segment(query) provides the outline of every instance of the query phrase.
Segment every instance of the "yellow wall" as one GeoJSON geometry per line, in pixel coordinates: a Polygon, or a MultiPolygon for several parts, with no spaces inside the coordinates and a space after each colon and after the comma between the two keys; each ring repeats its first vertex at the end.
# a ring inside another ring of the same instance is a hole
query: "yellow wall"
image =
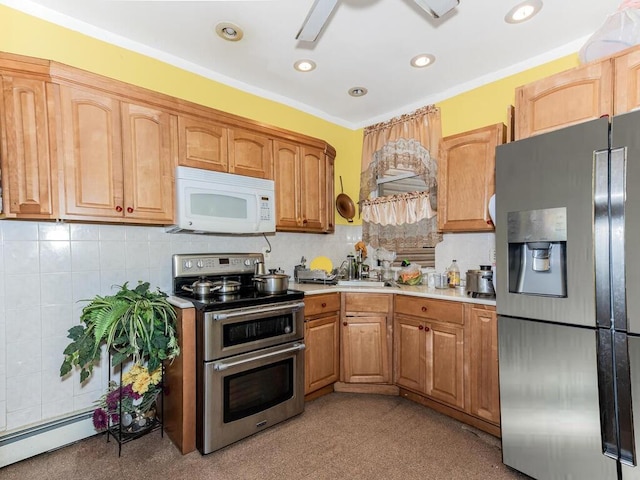
{"type": "MultiPolygon", "coordinates": [[[[0,6],[0,50],[7,52],[53,60],[234,114],[325,140],[336,148],[335,181],[336,193],[340,187],[339,176],[343,177],[344,191],[355,200],[358,198],[362,144],[362,130],[350,130],[287,106],[247,93],[152,59],[35,18],[4,6],[0,6]]],[[[572,55],[477,88],[438,103],[441,109],[443,136],[449,135],[500,122],[507,123],[507,105],[514,105],[514,87],[578,65],[577,55],[572,55]]],[[[346,221],[336,214],[336,224],[348,225],[346,221]]],[[[360,223],[357,217],[354,224],[360,223]]]]}

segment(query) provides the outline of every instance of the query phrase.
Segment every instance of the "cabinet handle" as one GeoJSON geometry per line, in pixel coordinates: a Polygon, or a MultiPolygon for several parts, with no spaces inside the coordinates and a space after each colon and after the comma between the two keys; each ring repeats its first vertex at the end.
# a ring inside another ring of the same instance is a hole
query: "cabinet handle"
{"type": "Polygon", "coordinates": [[[128,207],[127,210],[128,213],[133,213],[134,209],[132,207],[128,207]]]}
{"type": "Polygon", "coordinates": [[[425,332],[431,331],[430,330],[430,328],[426,326],[425,327],[425,332]]]}
{"type": "Polygon", "coordinates": [[[348,323],[347,322],[343,322],[343,326],[348,326],[348,323]]]}
{"type": "Polygon", "coordinates": [[[305,218],[306,219],[303,219],[302,223],[305,224],[309,223],[307,222],[309,221],[305,218]]]}
{"type": "Polygon", "coordinates": [[[427,312],[428,308],[426,306],[422,306],[421,311],[423,312],[427,312]]]}
{"type": "Polygon", "coordinates": [[[419,330],[423,330],[424,328],[424,326],[423,325],[419,325],[418,328],[419,330]]]}
{"type": "Polygon", "coordinates": [[[322,308],[326,308],[327,304],[326,303],[322,303],[321,306],[322,308]]]}
{"type": "Polygon", "coordinates": [[[118,212],[122,212],[123,210],[124,209],[120,206],[116,206],[115,210],[118,212]]]}

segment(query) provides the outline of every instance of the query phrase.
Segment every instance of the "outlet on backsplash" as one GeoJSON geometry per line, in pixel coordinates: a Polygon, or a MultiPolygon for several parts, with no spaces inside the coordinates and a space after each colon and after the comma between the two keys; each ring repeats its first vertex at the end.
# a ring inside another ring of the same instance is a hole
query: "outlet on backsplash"
{"type": "Polygon", "coordinates": [[[495,247],[491,247],[490,249],[489,256],[491,264],[495,265],[496,261],[496,251],[495,247]]]}
{"type": "Polygon", "coordinates": [[[262,248],[262,253],[264,257],[265,262],[266,261],[270,260],[270,256],[271,250],[270,248],[265,246],[265,247],[262,248]]]}

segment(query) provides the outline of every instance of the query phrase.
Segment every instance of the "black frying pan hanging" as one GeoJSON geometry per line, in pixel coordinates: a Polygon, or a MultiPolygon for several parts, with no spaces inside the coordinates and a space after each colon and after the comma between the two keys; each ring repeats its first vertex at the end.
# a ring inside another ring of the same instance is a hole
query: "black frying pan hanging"
{"type": "Polygon", "coordinates": [[[353,223],[353,218],[355,214],[355,206],[353,201],[348,195],[343,193],[343,187],[342,178],[340,175],[341,192],[336,199],[336,206],[338,213],[350,223],[353,223]]]}

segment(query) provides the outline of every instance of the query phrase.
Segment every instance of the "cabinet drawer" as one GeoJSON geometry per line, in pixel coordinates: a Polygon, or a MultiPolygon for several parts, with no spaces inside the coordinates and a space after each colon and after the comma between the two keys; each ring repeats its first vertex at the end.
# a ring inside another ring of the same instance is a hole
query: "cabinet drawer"
{"type": "Polygon", "coordinates": [[[345,299],[345,311],[348,315],[349,312],[367,312],[388,313],[391,309],[390,300],[390,295],[384,294],[358,293],[344,293],[345,299]]]}
{"type": "Polygon", "coordinates": [[[464,324],[464,304],[460,302],[452,302],[436,300],[410,296],[396,295],[395,312],[438,321],[460,324],[464,324]]]}
{"type": "Polygon", "coordinates": [[[305,316],[308,317],[330,312],[336,312],[340,310],[340,298],[339,293],[328,294],[316,295],[305,297],[304,304],[305,302],[305,316]]]}

